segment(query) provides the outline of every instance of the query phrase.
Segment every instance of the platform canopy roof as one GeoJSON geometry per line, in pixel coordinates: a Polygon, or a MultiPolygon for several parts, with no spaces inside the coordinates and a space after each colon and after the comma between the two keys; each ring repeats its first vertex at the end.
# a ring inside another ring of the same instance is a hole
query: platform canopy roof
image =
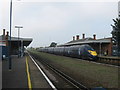
{"type": "MultiPolygon", "coordinates": [[[[24,47],[25,46],[29,46],[29,45],[32,41],[34,39],[30,38],[19,38],[19,39],[16,37],[11,37],[11,42],[23,42],[24,47]]],[[[9,36],[8,41],[10,41],[10,37],[9,36]]]]}
{"type": "MultiPolygon", "coordinates": [[[[32,41],[34,39],[30,38],[21,38],[15,37],[11,37],[11,42],[16,42],[16,43],[20,42],[24,42],[23,43],[24,46],[28,46],[32,41]]],[[[6,41],[3,39],[3,35],[1,35],[0,38],[2,38],[2,41],[6,41]]],[[[8,35],[8,40],[10,43],[10,37],[8,35]]]]}

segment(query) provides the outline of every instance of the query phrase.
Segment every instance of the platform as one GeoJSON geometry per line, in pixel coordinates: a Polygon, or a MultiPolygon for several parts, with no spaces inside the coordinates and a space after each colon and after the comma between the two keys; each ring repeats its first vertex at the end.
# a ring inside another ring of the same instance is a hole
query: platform
{"type": "Polygon", "coordinates": [[[9,63],[8,60],[3,60],[2,63],[2,87],[3,89],[10,88],[28,88],[27,77],[26,70],[26,66],[25,62],[26,64],[25,57],[19,58],[16,56],[12,56],[12,68],[10,71],[8,67],[9,67],[9,63]]]}
{"type": "Polygon", "coordinates": [[[29,56],[26,54],[24,57],[20,58],[17,57],[17,55],[12,56],[12,68],[10,71],[8,67],[9,65],[9,64],[8,60],[3,60],[2,63],[2,86],[3,90],[7,90],[12,88],[13,89],[23,89],[32,90],[29,88],[50,88],[50,87],[42,75],[34,64],[31,60],[29,56]],[[28,68],[27,66],[28,64],[28,68]]]}

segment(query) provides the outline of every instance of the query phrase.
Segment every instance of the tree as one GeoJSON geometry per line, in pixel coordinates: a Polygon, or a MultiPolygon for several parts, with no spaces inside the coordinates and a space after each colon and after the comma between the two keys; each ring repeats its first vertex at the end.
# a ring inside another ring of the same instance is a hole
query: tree
{"type": "Polygon", "coordinates": [[[50,47],[56,47],[57,43],[53,42],[50,44],[50,47]]]}
{"type": "Polygon", "coordinates": [[[114,23],[114,25],[111,25],[113,29],[112,33],[111,31],[113,43],[114,44],[117,46],[118,56],[120,56],[120,19],[116,18],[117,19],[113,19],[114,23]]]}

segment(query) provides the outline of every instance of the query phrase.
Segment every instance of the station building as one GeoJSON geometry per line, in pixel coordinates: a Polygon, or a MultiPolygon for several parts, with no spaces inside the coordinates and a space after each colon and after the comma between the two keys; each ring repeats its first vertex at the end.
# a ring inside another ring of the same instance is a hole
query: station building
{"type": "Polygon", "coordinates": [[[59,46],[66,46],[81,45],[86,44],[90,45],[93,49],[95,49],[98,54],[101,55],[105,55],[105,54],[109,56],[113,55],[113,49],[112,51],[113,46],[112,41],[112,37],[106,38],[96,39],[96,35],[94,34],[92,38],[88,37],[90,38],[86,38],[84,33],[83,35],[82,33],[82,38],[80,39],[79,35],[77,35],[75,36],[77,37],[73,36],[73,40],[62,45],[59,46]]]}
{"type": "Polygon", "coordinates": [[[11,56],[12,55],[16,55],[23,56],[24,55],[24,51],[27,46],[30,46],[28,45],[32,42],[32,38],[25,38],[11,37],[11,42],[10,39],[9,32],[5,32],[5,29],[3,29],[3,35],[0,36],[0,49],[1,57],[3,58],[8,57],[9,52],[11,56]],[[11,48],[9,48],[10,42],[11,44],[11,48]]]}

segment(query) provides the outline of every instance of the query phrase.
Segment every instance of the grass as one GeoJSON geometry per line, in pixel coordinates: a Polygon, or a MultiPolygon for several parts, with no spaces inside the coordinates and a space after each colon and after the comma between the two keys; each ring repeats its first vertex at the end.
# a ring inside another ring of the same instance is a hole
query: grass
{"type": "Polygon", "coordinates": [[[52,64],[58,68],[63,70],[64,72],[68,73],[68,74],[73,76],[75,79],[79,80],[83,83],[90,87],[97,87],[114,88],[118,88],[118,68],[109,66],[101,65],[102,64],[97,64],[89,62],[87,62],[83,60],[72,58],[61,56],[59,56],[51,54],[46,53],[38,52],[34,50],[30,51],[30,52],[35,54],[39,56],[39,58],[41,58],[48,61],[51,65],[52,64]]]}

